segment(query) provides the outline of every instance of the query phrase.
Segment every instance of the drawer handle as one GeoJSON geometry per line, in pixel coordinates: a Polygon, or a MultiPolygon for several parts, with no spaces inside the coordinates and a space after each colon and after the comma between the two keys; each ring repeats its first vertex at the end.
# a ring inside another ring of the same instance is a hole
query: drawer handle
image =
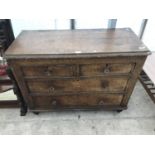
{"type": "Polygon", "coordinates": [[[55,100],[53,100],[51,104],[53,105],[51,106],[57,106],[57,101],[55,100]]]}
{"type": "Polygon", "coordinates": [[[45,74],[49,76],[53,73],[53,70],[51,68],[47,68],[47,70],[45,70],[45,74]]]}
{"type": "Polygon", "coordinates": [[[110,71],[110,66],[107,64],[104,70],[104,73],[109,73],[110,71]]]}
{"type": "Polygon", "coordinates": [[[50,93],[53,93],[55,89],[54,87],[50,87],[49,90],[50,93]]]}
{"type": "Polygon", "coordinates": [[[101,102],[100,100],[98,104],[100,105],[104,105],[105,104],[103,100],[101,100],[101,102]]]}
{"type": "Polygon", "coordinates": [[[52,74],[52,71],[45,71],[45,74],[49,76],[52,74]]]}

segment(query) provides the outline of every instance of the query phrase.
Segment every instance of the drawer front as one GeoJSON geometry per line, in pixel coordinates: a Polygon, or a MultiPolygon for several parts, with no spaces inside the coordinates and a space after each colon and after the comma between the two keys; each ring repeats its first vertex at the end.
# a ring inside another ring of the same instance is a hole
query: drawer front
{"type": "Polygon", "coordinates": [[[123,95],[115,94],[97,94],[95,95],[90,94],[86,95],[75,95],[57,96],[41,96],[33,97],[34,104],[35,110],[39,109],[44,110],[51,110],[55,108],[71,107],[75,107],[96,106],[113,105],[120,105],[121,101],[122,101],[123,95]]]}
{"type": "Polygon", "coordinates": [[[98,75],[113,74],[126,74],[130,73],[133,67],[133,64],[90,64],[86,65],[81,65],[80,68],[80,75],[83,76],[91,76],[98,75]]]}
{"type": "Polygon", "coordinates": [[[23,72],[24,76],[29,77],[37,76],[48,77],[72,77],[74,73],[74,66],[72,65],[55,65],[51,66],[26,66],[22,67],[23,72]]]}
{"type": "Polygon", "coordinates": [[[60,92],[77,92],[99,91],[113,92],[114,91],[118,92],[122,91],[126,88],[127,82],[127,78],[114,78],[110,77],[108,78],[96,79],[96,78],[76,80],[61,80],[37,81],[27,81],[27,83],[29,90],[30,93],[50,93],[52,94],[60,92]]]}

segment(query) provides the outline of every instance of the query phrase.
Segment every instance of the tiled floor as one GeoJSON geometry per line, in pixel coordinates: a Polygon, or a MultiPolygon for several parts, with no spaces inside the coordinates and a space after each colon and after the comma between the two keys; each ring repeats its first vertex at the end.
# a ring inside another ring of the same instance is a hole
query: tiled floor
{"type": "MultiPolygon", "coordinates": [[[[120,113],[103,111],[97,112],[59,112],[41,113],[38,115],[34,115],[33,113],[29,113],[24,117],[19,116],[19,109],[0,109],[0,134],[155,134],[155,104],[151,100],[139,82],[137,84],[131,97],[129,103],[128,109],[120,113]]],[[[12,95],[8,96],[11,93],[6,93],[9,98],[12,95]]]]}

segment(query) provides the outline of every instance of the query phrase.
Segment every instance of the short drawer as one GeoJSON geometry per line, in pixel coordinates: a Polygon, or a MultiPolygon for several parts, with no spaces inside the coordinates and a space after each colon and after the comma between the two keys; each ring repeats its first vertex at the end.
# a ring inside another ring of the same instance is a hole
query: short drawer
{"type": "Polygon", "coordinates": [[[133,67],[133,64],[88,64],[86,65],[80,65],[80,75],[83,76],[93,76],[98,75],[113,74],[126,74],[130,73],[133,67]]]}
{"type": "Polygon", "coordinates": [[[23,66],[22,69],[24,76],[29,77],[33,77],[33,76],[37,77],[37,76],[41,77],[39,76],[44,77],[72,77],[74,73],[74,68],[73,70],[74,66],[72,65],[54,65],[50,66],[23,66]]]}
{"type": "Polygon", "coordinates": [[[68,80],[51,80],[41,81],[35,80],[27,81],[27,83],[30,93],[47,93],[54,94],[60,92],[71,92],[69,93],[75,92],[79,92],[100,91],[104,91],[111,92],[115,91],[117,92],[124,91],[125,88],[127,84],[127,78],[125,77],[118,78],[118,77],[110,77],[106,78],[92,78],[76,80],[72,79],[68,80]]]}
{"type": "Polygon", "coordinates": [[[117,94],[90,94],[86,95],[75,95],[57,96],[41,96],[33,97],[34,106],[35,108],[33,109],[37,110],[39,109],[44,110],[48,109],[48,110],[56,108],[69,107],[85,107],[90,106],[88,107],[95,106],[113,105],[120,105],[123,97],[123,95],[117,94]]]}

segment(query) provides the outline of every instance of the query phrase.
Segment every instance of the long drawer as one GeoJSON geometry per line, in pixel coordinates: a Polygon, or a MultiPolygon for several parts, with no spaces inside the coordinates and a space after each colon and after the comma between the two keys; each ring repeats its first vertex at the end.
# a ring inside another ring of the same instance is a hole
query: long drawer
{"type": "Polygon", "coordinates": [[[36,79],[29,80],[27,81],[27,85],[30,93],[45,93],[54,94],[60,92],[84,92],[97,91],[116,92],[121,92],[125,90],[127,84],[128,78],[126,77],[107,77],[109,78],[103,77],[105,78],[86,78],[78,80],[70,79],[60,80],[62,79],[52,80],[34,80],[36,79]]]}
{"type": "Polygon", "coordinates": [[[107,106],[114,105],[120,105],[121,101],[122,101],[123,95],[119,94],[97,94],[91,95],[93,94],[90,94],[86,95],[74,95],[56,96],[41,96],[33,97],[33,101],[35,109],[32,110],[40,110],[38,109],[45,110],[50,110],[61,107],[61,108],[64,107],[83,107],[90,106],[88,107],[95,106],[102,106],[109,105],[107,106]]]}
{"type": "Polygon", "coordinates": [[[64,77],[85,76],[98,76],[116,74],[129,74],[132,70],[134,65],[132,64],[108,64],[102,63],[104,64],[84,64],[74,65],[76,64],[68,65],[59,65],[41,66],[23,66],[22,69],[24,77],[48,77],[52,78],[57,77],[64,77]]]}

